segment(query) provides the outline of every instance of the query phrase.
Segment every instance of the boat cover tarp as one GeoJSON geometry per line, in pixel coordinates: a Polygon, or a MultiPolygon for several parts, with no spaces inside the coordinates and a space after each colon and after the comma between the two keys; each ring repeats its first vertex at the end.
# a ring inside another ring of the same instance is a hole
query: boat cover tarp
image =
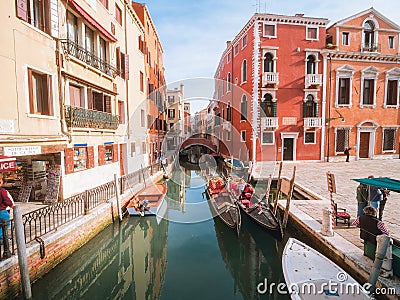
{"type": "Polygon", "coordinates": [[[371,186],[388,189],[388,190],[400,193],[400,181],[386,177],[382,177],[378,178],[372,178],[352,179],[352,180],[371,186]]]}

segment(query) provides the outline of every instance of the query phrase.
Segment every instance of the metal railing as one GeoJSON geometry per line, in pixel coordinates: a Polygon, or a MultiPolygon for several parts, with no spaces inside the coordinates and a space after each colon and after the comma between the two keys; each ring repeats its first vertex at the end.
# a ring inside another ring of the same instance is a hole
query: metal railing
{"type": "Polygon", "coordinates": [[[110,113],[94,110],[77,107],[72,106],[64,105],[65,117],[66,122],[68,127],[87,128],[92,128],[105,129],[116,130],[119,125],[119,116],[113,115],[110,113]]]}
{"type": "Polygon", "coordinates": [[[63,48],[64,52],[80,60],[93,67],[110,76],[115,77],[121,73],[117,69],[117,68],[109,64],[109,63],[98,57],[78,44],[72,41],[67,39],[61,41],[63,48]]]}
{"type": "Polygon", "coordinates": [[[381,46],[380,44],[372,43],[365,43],[361,45],[361,50],[364,52],[380,52],[381,48],[381,46]]]}

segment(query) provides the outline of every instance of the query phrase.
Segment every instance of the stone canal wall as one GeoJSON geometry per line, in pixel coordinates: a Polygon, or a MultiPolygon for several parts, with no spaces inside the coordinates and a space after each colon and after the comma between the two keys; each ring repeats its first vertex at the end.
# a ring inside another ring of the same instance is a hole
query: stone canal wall
{"type": "MultiPolygon", "coordinates": [[[[40,245],[35,241],[27,245],[28,264],[31,282],[35,281],[43,276],[104,229],[105,227],[113,222],[112,215],[117,223],[118,221],[118,215],[116,199],[111,199],[108,203],[104,203],[93,209],[86,215],[80,217],[60,227],[54,232],[48,234],[42,237],[45,247],[45,256],[42,260],[40,257],[40,245]]],[[[17,255],[14,255],[10,258],[0,262],[0,299],[12,299],[20,294],[21,288],[20,276],[17,255]]],[[[141,183],[131,189],[130,192],[121,196],[121,206],[125,208],[131,195],[144,187],[141,183]]],[[[151,179],[154,183],[162,178],[162,174],[158,173],[151,179]]]]}

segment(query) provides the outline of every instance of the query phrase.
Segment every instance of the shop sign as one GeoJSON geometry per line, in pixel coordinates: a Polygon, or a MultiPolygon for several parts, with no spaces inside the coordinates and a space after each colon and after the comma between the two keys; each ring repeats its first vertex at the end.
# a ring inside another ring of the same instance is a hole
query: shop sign
{"type": "Polygon", "coordinates": [[[41,154],[41,146],[18,146],[14,147],[4,147],[4,155],[9,156],[25,156],[32,155],[41,154]]]}
{"type": "Polygon", "coordinates": [[[16,170],[17,169],[17,165],[16,160],[15,158],[8,157],[8,158],[0,156],[0,172],[4,172],[16,170]]]}

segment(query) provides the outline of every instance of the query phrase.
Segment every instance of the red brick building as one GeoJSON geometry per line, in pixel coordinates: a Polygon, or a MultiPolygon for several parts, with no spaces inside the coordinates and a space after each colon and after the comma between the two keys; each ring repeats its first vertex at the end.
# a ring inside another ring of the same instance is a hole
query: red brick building
{"type": "Polygon", "coordinates": [[[321,145],[323,97],[322,92],[323,59],[321,52],[325,45],[327,19],[305,17],[301,14],[289,16],[266,14],[255,14],[238,34],[232,42],[227,42],[227,48],[223,53],[215,74],[216,84],[216,98],[220,100],[218,109],[214,113],[221,118],[221,125],[216,130],[216,134],[227,146],[231,153],[223,153],[224,155],[237,157],[243,160],[247,158],[253,161],[278,160],[294,161],[301,160],[321,160],[321,145]],[[247,149],[246,154],[238,145],[245,145],[247,149]]]}

